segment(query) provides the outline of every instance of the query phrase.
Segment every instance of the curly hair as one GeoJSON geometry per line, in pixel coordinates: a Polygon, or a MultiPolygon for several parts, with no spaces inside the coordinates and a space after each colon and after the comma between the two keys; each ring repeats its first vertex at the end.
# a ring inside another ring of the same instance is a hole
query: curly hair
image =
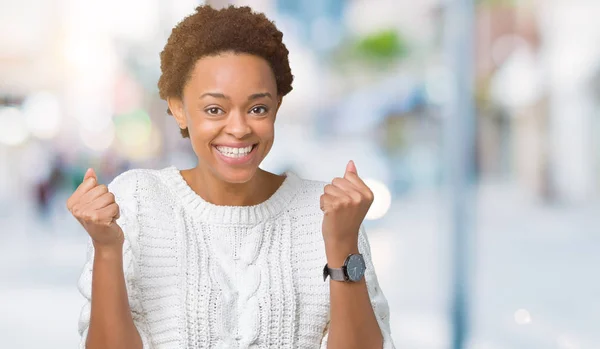
{"type": "MultiPolygon", "coordinates": [[[[292,90],[293,77],[289,64],[288,56],[289,52],[282,40],[283,34],[264,14],[253,12],[251,8],[246,6],[240,7],[231,6],[218,10],[207,5],[197,6],[194,13],[186,17],[174,27],[166,44],[160,55],[161,63],[161,74],[158,84],[160,97],[165,100],[169,97],[177,97],[182,98],[184,87],[190,77],[194,65],[198,59],[207,56],[217,55],[224,52],[246,53],[251,54],[264,58],[270,65],[275,77],[278,95],[284,96],[292,90]]],[[[185,138],[190,137],[187,129],[181,129],[181,135],[185,138]]],[[[167,113],[173,115],[168,108],[167,113]]]]}

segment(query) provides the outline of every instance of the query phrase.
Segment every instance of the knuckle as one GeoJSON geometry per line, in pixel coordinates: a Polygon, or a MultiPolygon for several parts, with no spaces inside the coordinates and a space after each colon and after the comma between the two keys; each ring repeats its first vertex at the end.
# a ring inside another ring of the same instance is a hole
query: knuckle
{"type": "Polygon", "coordinates": [[[92,212],[94,213],[89,214],[89,220],[93,223],[98,224],[96,223],[100,223],[100,218],[98,213],[96,212],[92,212]]]}
{"type": "Polygon", "coordinates": [[[93,220],[90,214],[88,213],[83,213],[85,214],[81,214],[80,217],[81,220],[87,223],[93,223],[93,220]]]}
{"type": "Polygon", "coordinates": [[[102,184],[98,185],[98,188],[100,188],[99,190],[104,193],[108,192],[108,189],[106,185],[102,184]]]}
{"type": "Polygon", "coordinates": [[[374,198],[374,193],[371,191],[370,190],[367,196],[367,200],[370,202],[373,202],[375,197],[374,198]]]}
{"type": "Polygon", "coordinates": [[[71,212],[74,216],[79,217],[81,217],[81,207],[80,209],[79,205],[73,205],[71,208],[71,212]]]}

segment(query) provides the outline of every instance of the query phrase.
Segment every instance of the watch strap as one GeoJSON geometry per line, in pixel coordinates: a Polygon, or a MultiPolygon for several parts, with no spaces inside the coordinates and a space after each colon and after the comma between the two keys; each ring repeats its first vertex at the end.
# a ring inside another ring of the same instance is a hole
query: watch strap
{"type": "Polygon", "coordinates": [[[324,268],[323,275],[324,281],[326,281],[327,277],[330,276],[332,280],[337,281],[347,281],[347,279],[343,268],[329,268],[327,264],[326,264],[324,268]]]}

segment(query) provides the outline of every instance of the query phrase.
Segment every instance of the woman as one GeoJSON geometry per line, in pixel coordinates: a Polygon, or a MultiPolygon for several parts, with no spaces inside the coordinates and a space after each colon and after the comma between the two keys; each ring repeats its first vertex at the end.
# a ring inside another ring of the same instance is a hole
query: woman
{"type": "Polygon", "coordinates": [[[355,164],[349,161],[344,175],[329,184],[304,180],[291,173],[276,175],[258,168],[274,142],[274,122],[283,97],[291,90],[292,77],[281,32],[262,14],[253,13],[249,7],[231,7],[220,10],[201,6],[174,28],[161,56],[160,94],[199,159],[196,167],[181,171],[173,167],[156,170],[130,170],[117,177],[107,186],[99,184],[93,169],[88,170],[82,183],[69,199],[66,205],[91,236],[89,258],[79,282],[79,288],[88,301],[82,311],[79,326],[82,348],[157,348],[394,348],[389,333],[388,304],[379,287],[371,260],[369,245],[361,224],[374,196],[357,174],[355,164]]]}

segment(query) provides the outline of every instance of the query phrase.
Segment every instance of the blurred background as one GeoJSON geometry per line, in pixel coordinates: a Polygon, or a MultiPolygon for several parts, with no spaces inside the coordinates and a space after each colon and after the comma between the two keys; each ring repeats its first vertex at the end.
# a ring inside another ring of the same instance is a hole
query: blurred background
{"type": "MultiPolygon", "coordinates": [[[[596,269],[600,262],[600,0],[418,0],[269,0],[205,1],[217,7],[229,4],[249,5],[273,19],[284,34],[295,79],[293,92],[285,98],[277,120],[277,141],[263,168],[279,173],[291,169],[303,177],[327,181],[342,174],[347,160],[352,159],[377,196],[366,223],[380,283],[390,303],[392,332],[397,348],[456,349],[552,348],[567,349],[600,348],[600,283],[596,269]]],[[[78,345],[77,320],[83,301],[75,285],[84,262],[87,235],[66,210],[65,203],[88,167],[94,167],[104,183],[130,168],[192,167],[196,157],[158,96],[159,56],[173,26],[203,1],[131,0],[3,0],[0,4],[0,330],[1,348],[73,348],[78,345]]]]}

